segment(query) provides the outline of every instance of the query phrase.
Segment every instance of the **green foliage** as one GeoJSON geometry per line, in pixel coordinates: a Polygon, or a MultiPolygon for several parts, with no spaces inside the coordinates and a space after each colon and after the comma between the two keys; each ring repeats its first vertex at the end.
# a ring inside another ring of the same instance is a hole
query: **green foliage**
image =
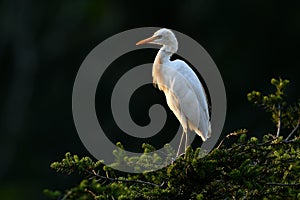
{"type": "MultiPolygon", "coordinates": [[[[70,174],[79,173],[83,178],[80,183],[64,192],[45,190],[45,194],[54,199],[195,199],[199,200],[206,199],[300,199],[300,138],[297,134],[299,123],[299,104],[290,106],[286,103],[284,90],[289,81],[272,79],[271,83],[276,86],[276,93],[264,96],[259,92],[248,93],[248,99],[256,104],[261,106],[268,112],[272,114],[272,119],[277,124],[282,121],[283,126],[292,130],[287,138],[266,134],[261,141],[254,137],[249,137],[249,133],[244,129],[228,134],[220,144],[206,156],[202,157],[199,149],[188,148],[185,154],[168,166],[162,169],[150,172],[149,169],[158,163],[165,162],[157,153],[150,157],[147,153],[155,150],[151,145],[143,144],[144,154],[138,157],[129,157],[124,153],[121,143],[116,144],[120,148],[114,151],[115,161],[112,165],[124,166],[137,166],[137,171],[143,171],[143,173],[127,174],[113,169],[104,165],[101,161],[95,162],[88,157],[80,158],[76,155],[66,154],[62,161],[52,163],[50,167],[59,172],[70,174]],[[227,146],[224,141],[231,139],[235,138],[234,142],[227,146]],[[276,117],[281,112],[281,117],[276,117]]],[[[167,159],[172,159],[175,153],[169,146],[166,153],[168,155],[167,159]]]]}
{"type": "Polygon", "coordinates": [[[123,145],[119,142],[118,141],[117,145],[119,148],[113,151],[113,156],[114,154],[115,159],[114,163],[110,164],[109,166],[113,168],[124,169],[124,171],[129,168],[134,169],[134,171],[138,173],[142,172],[153,171],[153,169],[158,169],[162,167],[160,166],[165,166],[173,160],[175,153],[175,151],[171,148],[169,144],[166,144],[165,147],[162,152],[165,156],[164,161],[157,153],[149,154],[149,153],[155,150],[154,147],[148,144],[143,144],[142,147],[144,149],[144,153],[140,156],[130,156],[132,157],[127,156],[125,151],[123,149],[123,145]]]}
{"type": "Polygon", "coordinates": [[[278,127],[278,129],[283,128],[294,128],[299,126],[300,114],[300,98],[297,103],[293,105],[289,105],[287,102],[285,92],[286,89],[289,84],[289,80],[284,80],[280,78],[279,80],[273,78],[270,83],[275,86],[276,89],[275,92],[264,96],[261,92],[255,91],[252,92],[247,95],[248,100],[256,105],[263,107],[267,112],[271,113],[272,120],[278,127]]]}

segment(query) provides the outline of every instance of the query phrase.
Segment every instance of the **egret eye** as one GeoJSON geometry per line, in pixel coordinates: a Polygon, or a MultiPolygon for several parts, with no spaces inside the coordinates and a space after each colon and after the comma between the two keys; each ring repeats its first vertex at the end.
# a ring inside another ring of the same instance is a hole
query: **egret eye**
{"type": "Polygon", "coordinates": [[[162,37],[162,35],[157,35],[156,37],[157,39],[161,39],[162,37]]]}

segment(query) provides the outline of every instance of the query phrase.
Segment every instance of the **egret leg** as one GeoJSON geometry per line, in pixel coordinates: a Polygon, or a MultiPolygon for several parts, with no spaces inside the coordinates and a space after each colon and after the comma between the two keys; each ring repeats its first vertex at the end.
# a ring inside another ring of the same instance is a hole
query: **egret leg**
{"type": "Polygon", "coordinates": [[[182,142],[184,134],[185,134],[185,131],[183,130],[181,138],[178,149],[176,156],[177,158],[179,155],[179,154],[182,142]]]}
{"type": "Polygon", "coordinates": [[[188,144],[188,135],[186,131],[185,136],[185,152],[187,150],[188,144]]]}

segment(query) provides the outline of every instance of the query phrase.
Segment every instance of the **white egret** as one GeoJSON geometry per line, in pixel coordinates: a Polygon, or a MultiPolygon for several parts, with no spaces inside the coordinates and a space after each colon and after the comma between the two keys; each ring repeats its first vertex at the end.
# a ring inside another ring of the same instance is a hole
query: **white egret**
{"type": "Polygon", "coordinates": [[[179,121],[183,128],[183,131],[177,153],[177,157],[179,154],[184,134],[185,136],[185,150],[187,149],[188,139],[187,133],[188,129],[196,132],[205,142],[211,135],[211,126],[208,107],[208,104],[205,92],[201,83],[192,69],[182,60],[175,60],[171,61],[170,59],[173,54],[177,52],[178,46],[177,40],[173,32],[168,29],[162,28],[154,33],[152,37],[142,40],[135,44],[138,45],[149,43],[153,44],[162,45],[155,59],[152,71],[153,83],[158,86],[158,88],[164,92],[169,107],[173,112],[179,121]]]}

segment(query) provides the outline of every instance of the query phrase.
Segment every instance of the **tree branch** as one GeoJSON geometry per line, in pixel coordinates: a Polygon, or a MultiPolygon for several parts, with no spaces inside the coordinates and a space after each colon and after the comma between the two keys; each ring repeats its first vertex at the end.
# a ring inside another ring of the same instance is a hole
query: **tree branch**
{"type": "Polygon", "coordinates": [[[290,183],[284,184],[286,183],[279,183],[269,182],[271,183],[266,183],[267,185],[274,186],[278,186],[289,187],[293,186],[291,187],[300,187],[300,184],[298,183],[293,183],[295,184],[290,183]]]}
{"type": "Polygon", "coordinates": [[[300,123],[300,119],[299,119],[296,126],[295,127],[292,131],[287,137],[285,140],[286,141],[288,141],[290,138],[296,131],[299,127],[300,123]]]}
{"type": "Polygon", "coordinates": [[[282,144],[284,143],[285,144],[294,142],[296,140],[285,140],[275,143],[271,143],[277,139],[277,137],[273,136],[273,138],[265,142],[256,144],[251,144],[247,143],[243,144],[239,144],[231,148],[228,148],[228,151],[231,151],[240,147],[244,147],[248,145],[249,146],[261,146],[270,145],[272,146],[282,144]]]}
{"type": "Polygon", "coordinates": [[[85,187],[85,191],[92,195],[94,199],[97,199],[97,195],[90,190],[86,188],[85,187]]]}
{"type": "Polygon", "coordinates": [[[279,103],[278,108],[278,119],[277,130],[276,137],[279,137],[281,128],[281,107],[279,103]]]}
{"type": "Polygon", "coordinates": [[[136,183],[149,185],[159,187],[164,187],[162,186],[166,183],[164,182],[161,184],[160,185],[153,183],[140,180],[131,180],[125,179],[111,178],[103,176],[98,174],[93,170],[91,171],[93,172],[89,172],[88,170],[88,173],[98,178],[100,178],[101,181],[102,179],[107,180],[113,182],[127,182],[136,183]]]}
{"type": "Polygon", "coordinates": [[[238,136],[238,133],[234,132],[233,133],[227,134],[220,143],[217,147],[218,150],[221,146],[222,146],[226,139],[229,139],[229,137],[234,136],[238,136]]]}

